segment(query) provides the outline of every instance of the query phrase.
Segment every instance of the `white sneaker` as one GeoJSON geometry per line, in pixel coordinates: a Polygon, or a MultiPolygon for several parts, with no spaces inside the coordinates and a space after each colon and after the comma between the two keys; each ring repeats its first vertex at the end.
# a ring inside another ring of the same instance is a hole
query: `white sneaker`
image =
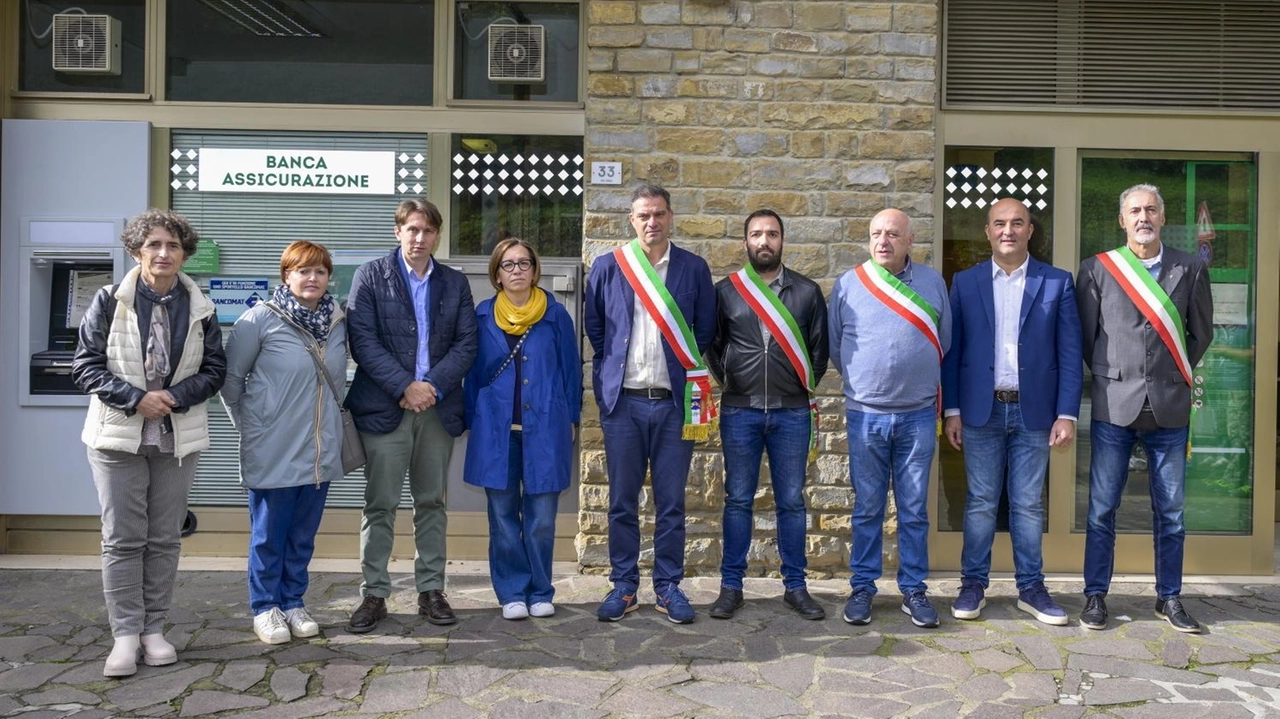
{"type": "Polygon", "coordinates": [[[549,617],[555,615],[555,608],[553,604],[547,600],[543,602],[536,602],[529,606],[529,615],[536,618],[549,617]]]}
{"type": "Polygon", "coordinates": [[[294,637],[302,638],[313,637],[319,634],[320,628],[318,624],[311,616],[304,607],[297,607],[283,612],[289,630],[294,637]]]}
{"type": "Polygon", "coordinates": [[[530,614],[529,609],[525,602],[518,601],[505,604],[502,611],[504,619],[511,620],[518,620],[527,618],[530,614]]]}
{"type": "Polygon", "coordinates": [[[291,637],[290,630],[283,612],[277,606],[254,617],[254,629],[256,634],[261,641],[268,644],[282,644],[288,642],[291,637]]]}
{"type": "Polygon", "coordinates": [[[177,659],[175,647],[167,641],[162,633],[141,635],[140,642],[144,652],[144,663],[148,666],[164,666],[176,663],[177,659]]]}

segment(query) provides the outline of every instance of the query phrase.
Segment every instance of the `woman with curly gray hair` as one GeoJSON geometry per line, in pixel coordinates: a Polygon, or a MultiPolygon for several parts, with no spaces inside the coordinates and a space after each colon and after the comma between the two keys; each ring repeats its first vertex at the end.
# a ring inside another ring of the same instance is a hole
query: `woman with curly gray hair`
{"type": "Polygon", "coordinates": [[[119,677],[135,674],[140,653],[148,666],[176,663],[176,650],[163,636],[178,564],[181,528],[200,452],[209,446],[206,403],[222,387],[227,369],[214,305],[180,268],[195,251],[198,236],[184,217],[152,208],[129,221],[120,239],[137,264],[118,285],[99,289],[82,321],[71,374],[78,388],[92,397],[82,435],[102,509],[102,581],[114,646],[104,665],[104,676],[119,677]]]}

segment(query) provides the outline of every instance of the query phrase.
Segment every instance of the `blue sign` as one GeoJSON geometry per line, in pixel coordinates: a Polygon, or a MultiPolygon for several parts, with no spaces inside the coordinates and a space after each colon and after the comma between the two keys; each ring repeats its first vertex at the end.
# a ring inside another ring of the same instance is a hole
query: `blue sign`
{"type": "Polygon", "coordinates": [[[244,311],[271,297],[270,281],[263,279],[245,279],[211,278],[209,282],[209,295],[217,310],[218,322],[225,324],[234,323],[244,311]]]}

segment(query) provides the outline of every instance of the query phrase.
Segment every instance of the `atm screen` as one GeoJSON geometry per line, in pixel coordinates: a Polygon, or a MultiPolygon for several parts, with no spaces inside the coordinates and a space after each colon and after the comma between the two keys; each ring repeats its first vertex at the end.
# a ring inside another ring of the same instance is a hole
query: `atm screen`
{"type": "Polygon", "coordinates": [[[52,280],[49,328],[49,350],[73,351],[76,345],[80,323],[94,296],[101,287],[111,284],[113,278],[111,262],[55,263],[52,273],[52,280]]]}

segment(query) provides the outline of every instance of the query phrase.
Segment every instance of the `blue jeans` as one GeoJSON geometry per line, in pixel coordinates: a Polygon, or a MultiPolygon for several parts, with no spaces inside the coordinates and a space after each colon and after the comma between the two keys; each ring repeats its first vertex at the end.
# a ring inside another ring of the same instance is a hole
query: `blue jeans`
{"type": "Polygon", "coordinates": [[[303,598],[309,583],[308,566],[314,552],[316,534],[322,517],[329,486],[327,481],[318,486],[311,484],[301,486],[247,491],[250,516],[250,538],[248,562],[248,583],[252,613],[256,615],[275,607],[285,611],[304,606],[303,598]]]}
{"type": "Polygon", "coordinates": [[[1106,594],[1113,574],[1116,517],[1128,476],[1130,456],[1135,442],[1143,442],[1149,461],[1149,484],[1153,521],[1156,591],[1160,600],[1180,596],[1185,534],[1184,519],[1184,491],[1188,429],[1184,427],[1141,431],[1094,420],[1091,424],[1091,461],[1089,481],[1089,505],[1084,564],[1085,594],[1106,594]]]}
{"type": "Polygon", "coordinates": [[[759,409],[736,407],[721,407],[720,430],[724,456],[726,500],[723,515],[724,548],[720,570],[723,587],[741,590],[747,563],[746,558],[752,535],[753,504],[759,480],[761,459],[764,451],[768,451],[771,481],[776,507],[777,540],[785,589],[791,590],[805,587],[806,552],[806,510],[802,491],[806,478],[810,432],[810,414],[807,406],[802,408],[759,409]]]}
{"type": "Polygon", "coordinates": [[[611,566],[610,582],[638,588],[640,543],[639,518],[639,497],[647,472],[651,475],[652,495],[655,510],[653,586],[662,595],[670,584],[677,584],[683,579],[685,548],[685,495],[694,442],[682,439],[683,413],[672,400],[652,400],[623,394],[611,414],[601,416],[609,481],[608,543],[611,566]]]}
{"type": "Polygon", "coordinates": [[[1042,537],[1044,522],[1042,495],[1049,458],[1049,430],[1028,430],[1024,424],[1019,403],[1000,403],[993,398],[992,412],[986,426],[962,425],[963,454],[968,486],[965,507],[962,577],[980,582],[984,587],[988,586],[992,546],[996,530],[997,510],[1007,476],[1009,503],[1009,528],[1012,542],[1016,585],[1020,591],[1043,582],[1042,537]]]}
{"type": "Polygon", "coordinates": [[[851,587],[876,594],[875,583],[882,573],[883,524],[891,478],[897,512],[899,551],[898,586],[903,595],[925,590],[929,564],[927,542],[929,527],[927,500],[930,469],[937,441],[937,411],[931,407],[910,412],[879,414],[847,410],[847,422],[850,474],[855,497],[852,518],[851,587]]]}
{"type": "Polygon", "coordinates": [[[511,431],[509,443],[508,485],[504,490],[486,489],[489,530],[489,555],[491,580],[499,603],[524,602],[549,602],[553,599],[552,572],[555,526],[560,492],[529,494],[523,492],[522,432],[511,431]]]}

